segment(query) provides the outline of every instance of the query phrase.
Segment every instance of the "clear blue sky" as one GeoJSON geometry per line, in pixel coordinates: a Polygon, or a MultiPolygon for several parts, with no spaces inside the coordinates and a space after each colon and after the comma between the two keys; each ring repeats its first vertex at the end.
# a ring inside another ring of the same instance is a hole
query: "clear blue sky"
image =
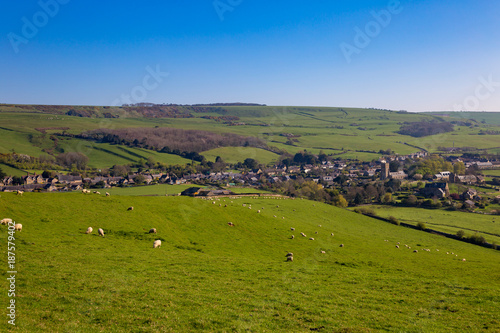
{"type": "Polygon", "coordinates": [[[38,1],[2,1],[0,5],[0,103],[110,105],[124,102],[129,94],[131,102],[173,103],[186,104],[222,102],[252,102],[273,105],[298,105],[388,108],[398,110],[421,111],[461,109],[475,111],[500,111],[500,2],[495,0],[412,0],[390,1],[369,0],[265,1],[258,0],[114,1],[42,0],[38,1]],[[149,71],[160,70],[160,76],[150,76],[149,71]],[[377,21],[373,12],[381,14],[377,21]]]}

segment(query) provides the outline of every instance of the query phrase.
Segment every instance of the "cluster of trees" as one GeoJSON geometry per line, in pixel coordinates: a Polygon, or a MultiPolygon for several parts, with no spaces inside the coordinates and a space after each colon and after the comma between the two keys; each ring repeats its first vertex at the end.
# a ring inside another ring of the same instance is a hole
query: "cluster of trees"
{"type": "Polygon", "coordinates": [[[439,134],[442,133],[450,132],[454,130],[454,125],[448,122],[413,122],[411,123],[405,123],[400,127],[399,134],[412,136],[413,137],[421,137],[439,134]]]}
{"type": "Polygon", "coordinates": [[[347,207],[349,202],[342,196],[338,190],[332,189],[326,189],[318,183],[308,180],[304,180],[301,176],[296,179],[283,182],[270,184],[264,181],[262,182],[261,189],[267,190],[293,197],[302,197],[317,201],[328,203],[340,207],[347,207]]]}
{"type": "Polygon", "coordinates": [[[466,170],[465,166],[463,162],[457,162],[454,164],[437,155],[432,155],[427,158],[421,160],[414,164],[410,166],[409,171],[412,174],[420,174],[428,177],[443,171],[448,171],[452,172],[456,174],[465,174],[466,170]]]}
{"type": "Polygon", "coordinates": [[[175,128],[166,128],[137,128],[117,129],[113,130],[109,129],[101,129],[83,133],[77,137],[102,142],[108,142],[118,144],[126,144],[130,146],[138,147],[168,152],[200,152],[220,147],[226,147],[231,146],[235,147],[244,146],[248,146],[264,148],[267,147],[264,141],[254,137],[244,137],[239,135],[227,133],[221,134],[198,130],[186,130],[175,128]]]}
{"type": "Polygon", "coordinates": [[[10,153],[12,154],[0,154],[0,163],[11,166],[11,167],[23,170],[31,169],[36,169],[40,170],[48,169],[57,170],[62,168],[62,166],[57,164],[56,160],[53,156],[45,154],[42,155],[38,158],[23,154],[10,153]]]}

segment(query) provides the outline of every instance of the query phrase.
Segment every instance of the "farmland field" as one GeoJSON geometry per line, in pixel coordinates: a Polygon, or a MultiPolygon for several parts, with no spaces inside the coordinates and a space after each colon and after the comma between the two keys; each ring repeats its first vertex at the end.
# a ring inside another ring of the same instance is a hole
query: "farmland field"
{"type": "MultiPolygon", "coordinates": [[[[386,223],[331,206],[305,200],[255,199],[221,199],[222,207],[205,200],[184,197],[104,196],[75,193],[26,193],[21,197],[4,192],[0,199],[0,214],[23,224],[23,230],[16,233],[16,332],[87,332],[91,331],[124,332],[256,331],[261,332],[301,332],[315,330],[330,332],[402,331],[413,332],[500,331],[500,289],[500,252],[386,223]],[[163,240],[161,248],[153,249],[153,239],[163,240]],[[285,253],[293,252],[294,262],[286,262],[285,253]],[[96,236],[96,228],[104,228],[105,237],[96,236]],[[146,233],[152,226],[158,229],[157,236],[146,233]],[[91,236],[83,233],[90,225],[95,229],[91,236]],[[411,246],[411,250],[403,247],[395,248],[397,242],[411,246]]],[[[0,245],[5,259],[7,255],[7,231],[3,225],[0,229],[0,245]]],[[[0,297],[2,305],[8,301],[5,291],[0,297]]]]}
{"type": "Polygon", "coordinates": [[[387,218],[394,215],[400,222],[416,225],[422,221],[428,228],[453,234],[460,230],[464,230],[467,236],[472,235],[476,233],[483,236],[488,242],[493,243],[500,244],[500,216],[479,214],[469,213],[456,211],[436,210],[431,210],[415,208],[384,206],[379,206],[373,205],[372,207],[379,216],[387,218]]]}
{"type": "MultiPolygon", "coordinates": [[[[494,130],[499,128],[477,122],[472,126],[455,125],[455,131],[421,138],[417,138],[397,133],[401,123],[405,122],[453,120],[453,117],[441,117],[427,113],[402,113],[385,110],[312,107],[229,106],[225,107],[222,113],[193,113],[193,118],[143,118],[136,115],[127,113],[121,108],[112,110],[95,107],[98,112],[111,111],[121,118],[87,118],[68,116],[63,113],[55,114],[35,113],[28,108],[19,110],[12,106],[0,105],[0,134],[3,138],[0,142],[0,153],[8,153],[14,151],[38,157],[44,149],[53,148],[54,142],[49,139],[50,134],[61,132],[63,127],[66,133],[77,134],[90,130],[103,128],[108,129],[170,127],[197,130],[207,130],[218,133],[229,133],[260,138],[270,146],[278,148],[293,154],[304,149],[317,154],[322,150],[329,154],[339,154],[338,157],[371,161],[380,157],[379,151],[389,149],[400,154],[407,154],[419,151],[418,146],[434,153],[441,147],[476,147],[494,153],[500,149],[496,135],[477,135],[483,130],[494,130]],[[221,122],[200,117],[209,115],[214,116],[239,116],[239,126],[230,126],[221,122]],[[34,128],[46,129],[46,136],[34,128]],[[287,135],[293,135],[293,141],[287,143],[287,135]]],[[[65,151],[77,151],[90,154],[90,166],[109,168],[109,164],[126,163],[135,157],[107,146],[75,139],[65,140],[60,141],[65,151]]],[[[268,151],[247,147],[222,147],[206,152],[206,158],[213,161],[217,155],[230,163],[240,162],[249,157],[266,164],[276,160],[278,156],[268,151]]],[[[142,150],[138,155],[153,156],[158,160],[169,164],[188,163],[188,161],[163,154],[158,155],[152,151],[142,150]]],[[[500,113],[490,113],[487,119],[497,119],[500,124],[500,113]]],[[[59,112],[66,112],[63,106],[59,112]]],[[[135,153],[134,149],[126,148],[135,153]]]]}

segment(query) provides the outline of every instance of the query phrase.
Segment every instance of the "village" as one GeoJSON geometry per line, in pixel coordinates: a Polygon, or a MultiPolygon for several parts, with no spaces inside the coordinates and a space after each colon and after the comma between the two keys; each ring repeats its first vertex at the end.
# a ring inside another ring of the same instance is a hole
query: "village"
{"type": "MultiPolygon", "coordinates": [[[[423,198],[442,199],[450,196],[449,184],[489,186],[495,190],[497,183],[487,184],[482,171],[490,169],[500,169],[500,160],[485,160],[477,158],[452,156],[442,157],[431,156],[426,152],[422,151],[414,154],[385,156],[371,162],[365,162],[327,158],[318,159],[312,154],[314,163],[306,163],[302,155],[286,161],[282,160],[271,167],[266,167],[253,163],[257,167],[252,169],[245,167],[238,170],[216,172],[212,170],[197,173],[179,174],[160,172],[151,172],[147,169],[140,172],[131,172],[125,176],[74,174],[54,174],[47,172],[19,177],[8,176],[0,181],[0,191],[6,192],[21,191],[32,192],[79,191],[85,189],[140,186],[156,184],[206,186],[211,187],[212,191],[196,192],[198,196],[229,195],[231,187],[243,187],[275,191],[286,182],[315,182],[320,189],[334,189],[346,197],[351,206],[371,202],[363,199],[368,186],[379,185],[379,202],[387,191],[393,194],[399,190],[402,183],[419,183],[411,192],[423,198]],[[439,158],[454,169],[443,170],[433,174],[421,174],[415,172],[415,165],[432,158],[439,158]]],[[[474,199],[480,198],[474,188],[468,188],[456,199],[462,199],[469,207],[474,207],[474,199]]],[[[294,196],[294,193],[281,193],[294,196]]]]}

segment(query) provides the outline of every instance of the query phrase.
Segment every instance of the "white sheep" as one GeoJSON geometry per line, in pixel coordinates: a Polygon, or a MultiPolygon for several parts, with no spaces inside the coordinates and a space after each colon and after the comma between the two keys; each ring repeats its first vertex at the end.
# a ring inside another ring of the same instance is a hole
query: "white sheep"
{"type": "Polygon", "coordinates": [[[340,244],[339,248],[340,247],[344,247],[344,244],[340,244]]]}
{"type": "Polygon", "coordinates": [[[310,237],[312,238],[309,238],[309,240],[313,240],[314,242],[314,238],[310,237]]]}
{"type": "Polygon", "coordinates": [[[7,225],[8,223],[12,223],[12,219],[8,218],[5,218],[1,220],[0,223],[3,225],[7,225]]]}
{"type": "Polygon", "coordinates": [[[291,235],[291,239],[294,239],[294,235],[291,235]]]}
{"type": "Polygon", "coordinates": [[[288,258],[287,256],[287,261],[289,261],[293,262],[293,256],[289,256],[288,258]]]}
{"type": "Polygon", "coordinates": [[[303,237],[307,237],[306,234],[305,235],[302,231],[301,234],[303,237]]]}
{"type": "Polygon", "coordinates": [[[161,240],[155,240],[153,244],[153,248],[157,248],[161,247],[161,240]]]}
{"type": "Polygon", "coordinates": [[[399,248],[399,245],[396,245],[396,248],[399,248]]]}
{"type": "Polygon", "coordinates": [[[227,224],[232,227],[234,227],[234,224],[232,222],[228,222],[227,224]]]}
{"type": "Polygon", "coordinates": [[[418,253],[418,250],[415,250],[412,252],[417,253],[418,253]]]}
{"type": "Polygon", "coordinates": [[[321,253],[323,254],[327,253],[326,252],[322,250],[321,253]]]}
{"type": "Polygon", "coordinates": [[[291,231],[295,231],[295,228],[291,227],[291,229],[290,227],[291,231]]]}
{"type": "Polygon", "coordinates": [[[99,195],[102,194],[98,191],[94,192],[99,195]]]}
{"type": "Polygon", "coordinates": [[[288,257],[292,256],[293,258],[293,253],[290,252],[286,254],[286,257],[288,257]]]}
{"type": "Polygon", "coordinates": [[[156,234],[157,232],[156,228],[151,228],[149,231],[149,233],[153,233],[156,234]]]}
{"type": "Polygon", "coordinates": [[[15,224],[14,227],[15,230],[18,231],[22,231],[22,224],[15,224]]]}
{"type": "Polygon", "coordinates": [[[110,193],[109,192],[105,192],[106,197],[107,196],[110,196],[110,193]]]}
{"type": "Polygon", "coordinates": [[[260,213],[262,211],[258,210],[257,213],[260,213]]]}
{"type": "Polygon", "coordinates": [[[133,211],[134,209],[133,205],[132,207],[131,205],[130,208],[129,206],[127,210],[129,211],[133,211]]]}
{"type": "Polygon", "coordinates": [[[86,234],[88,234],[92,233],[93,229],[92,227],[88,227],[87,232],[86,230],[86,234]]]}
{"type": "Polygon", "coordinates": [[[331,233],[331,236],[334,236],[334,233],[331,233]]]}
{"type": "Polygon", "coordinates": [[[104,237],[104,231],[101,227],[100,229],[99,227],[98,232],[99,235],[104,237]]]}
{"type": "Polygon", "coordinates": [[[24,192],[25,191],[18,190],[17,193],[17,195],[21,195],[22,196],[24,192]]]}

